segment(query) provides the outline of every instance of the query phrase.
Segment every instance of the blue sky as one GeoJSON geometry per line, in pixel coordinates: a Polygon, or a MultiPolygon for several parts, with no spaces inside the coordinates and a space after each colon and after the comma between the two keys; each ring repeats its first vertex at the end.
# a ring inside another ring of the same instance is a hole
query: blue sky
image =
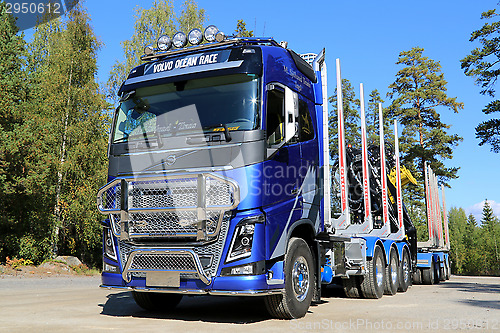
{"type": "MultiPolygon", "coordinates": [[[[460,166],[459,179],[451,181],[452,188],[446,191],[447,207],[463,207],[468,212],[480,215],[482,203],[486,198],[495,209],[496,215],[500,216],[500,183],[499,170],[500,154],[491,153],[489,147],[479,147],[474,128],[479,122],[489,118],[480,111],[491,99],[479,94],[479,89],[471,78],[465,76],[460,68],[460,60],[475,46],[468,41],[471,31],[478,29],[484,22],[479,18],[483,11],[497,7],[498,0],[467,1],[463,0],[429,0],[409,1],[395,0],[373,1],[366,0],[350,1],[327,0],[305,1],[256,0],[248,1],[235,1],[197,0],[199,7],[206,10],[210,24],[214,24],[227,33],[234,31],[238,19],[243,19],[256,35],[274,37],[277,41],[286,40],[289,47],[299,53],[318,52],[324,47],[327,55],[329,95],[333,95],[335,80],[335,58],[341,59],[343,77],[349,79],[354,86],[364,83],[366,93],[377,88],[384,97],[388,86],[392,83],[399,68],[395,65],[399,52],[418,46],[425,48],[424,55],[441,63],[443,72],[448,83],[448,94],[466,105],[457,115],[447,110],[440,110],[444,122],[452,125],[451,132],[459,134],[464,140],[454,152],[454,157],[446,166],[460,166]]],[[[83,4],[87,7],[96,34],[104,45],[98,55],[99,81],[106,82],[112,65],[124,55],[120,43],[133,34],[134,9],[138,4],[147,9],[153,1],[108,0],[104,1],[88,0],[83,4]]],[[[182,1],[175,0],[174,5],[179,10],[182,1]]]]}

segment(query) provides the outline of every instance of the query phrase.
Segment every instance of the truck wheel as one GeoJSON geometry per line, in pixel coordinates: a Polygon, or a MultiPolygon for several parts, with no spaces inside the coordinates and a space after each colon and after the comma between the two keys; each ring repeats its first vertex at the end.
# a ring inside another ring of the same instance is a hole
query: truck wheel
{"type": "Polygon", "coordinates": [[[390,253],[388,266],[387,264],[385,273],[384,294],[386,295],[396,295],[399,285],[399,274],[398,257],[395,249],[391,247],[390,253]]]}
{"type": "Polygon", "coordinates": [[[384,259],[382,254],[382,250],[378,244],[375,248],[373,256],[370,260],[367,260],[367,273],[364,277],[360,285],[361,292],[364,298],[370,298],[377,299],[382,297],[384,290],[384,282],[385,264],[384,259]]]}
{"type": "Polygon", "coordinates": [[[423,284],[430,285],[434,284],[435,280],[435,274],[434,261],[431,261],[431,267],[429,268],[423,268],[422,271],[422,278],[423,284]]]}
{"type": "Polygon", "coordinates": [[[136,304],[146,310],[153,311],[165,311],[170,310],[174,308],[178,305],[181,300],[183,295],[177,294],[158,293],[131,291],[136,304]]]}
{"type": "Polygon", "coordinates": [[[276,295],[270,295],[265,297],[265,305],[270,315],[276,318],[283,319],[291,319],[303,317],[306,313],[311,303],[315,284],[314,279],[314,271],[315,267],[310,249],[305,241],[299,238],[291,238],[288,247],[285,257],[285,263],[284,268],[285,272],[285,289],[284,294],[276,295]]]}
{"type": "Polygon", "coordinates": [[[399,271],[399,282],[398,291],[402,292],[406,292],[411,284],[412,283],[411,278],[411,273],[412,271],[410,257],[407,250],[403,249],[403,255],[400,268],[399,271]]]}
{"type": "Polygon", "coordinates": [[[346,297],[351,298],[360,298],[361,294],[360,289],[359,277],[357,276],[351,276],[350,278],[346,279],[342,279],[342,281],[344,292],[346,297]]]}
{"type": "Polygon", "coordinates": [[[417,268],[415,272],[413,274],[413,283],[416,284],[422,284],[422,270],[417,268]]]}

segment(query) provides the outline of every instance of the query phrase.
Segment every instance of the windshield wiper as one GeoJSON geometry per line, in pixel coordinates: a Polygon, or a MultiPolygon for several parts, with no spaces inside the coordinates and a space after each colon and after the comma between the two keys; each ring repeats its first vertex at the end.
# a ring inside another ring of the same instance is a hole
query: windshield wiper
{"type": "Polygon", "coordinates": [[[231,136],[229,132],[229,130],[226,124],[215,124],[217,125],[205,126],[203,127],[204,129],[219,128],[221,127],[224,128],[224,134],[226,142],[230,142],[232,140],[231,136]]]}

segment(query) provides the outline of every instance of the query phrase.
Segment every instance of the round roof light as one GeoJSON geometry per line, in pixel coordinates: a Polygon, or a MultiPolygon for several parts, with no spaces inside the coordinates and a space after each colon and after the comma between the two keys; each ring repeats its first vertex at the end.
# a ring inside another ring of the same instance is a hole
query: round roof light
{"type": "Polygon", "coordinates": [[[153,54],[154,52],[154,48],[150,45],[149,45],[145,47],[144,52],[147,56],[148,54],[148,56],[153,54]]]}
{"type": "Polygon", "coordinates": [[[171,48],[172,44],[172,42],[171,38],[167,35],[163,35],[159,37],[157,41],[157,46],[160,51],[166,51],[171,48]]]}
{"type": "Polygon", "coordinates": [[[217,32],[217,33],[215,37],[215,40],[218,42],[222,42],[225,38],[226,37],[224,33],[221,31],[217,32]]]}
{"type": "Polygon", "coordinates": [[[188,37],[189,43],[193,45],[197,45],[201,43],[203,39],[203,35],[200,29],[194,28],[196,29],[193,29],[189,32],[188,37]]]}
{"type": "Polygon", "coordinates": [[[214,25],[210,25],[205,29],[204,34],[205,39],[209,42],[214,42],[216,39],[216,35],[219,31],[217,27],[214,25]]]}
{"type": "Polygon", "coordinates": [[[187,45],[187,40],[186,35],[182,32],[180,32],[180,31],[175,33],[172,39],[173,41],[173,45],[177,48],[181,48],[187,45]]]}

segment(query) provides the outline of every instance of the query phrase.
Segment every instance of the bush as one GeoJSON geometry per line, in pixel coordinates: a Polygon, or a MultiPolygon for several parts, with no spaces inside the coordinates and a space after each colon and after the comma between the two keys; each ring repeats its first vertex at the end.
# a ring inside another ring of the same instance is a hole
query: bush
{"type": "Polygon", "coordinates": [[[23,258],[37,264],[50,257],[50,243],[47,238],[40,241],[35,240],[32,235],[25,235],[20,239],[19,244],[19,257],[23,258]]]}

